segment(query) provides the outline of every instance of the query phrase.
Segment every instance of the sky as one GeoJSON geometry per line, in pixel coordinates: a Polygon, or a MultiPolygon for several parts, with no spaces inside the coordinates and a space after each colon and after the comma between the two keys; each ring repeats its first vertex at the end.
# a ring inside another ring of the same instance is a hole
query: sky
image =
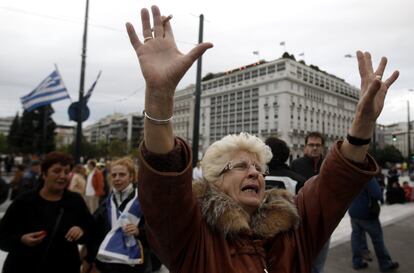
{"type": "MultiPolygon", "coordinates": [[[[359,87],[359,77],[356,58],[344,58],[346,54],[355,55],[356,49],[370,51],[376,66],[382,56],[387,56],[389,61],[385,76],[398,69],[401,76],[388,92],[383,112],[377,121],[383,125],[407,120],[407,100],[411,103],[411,117],[414,117],[414,23],[414,2],[410,0],[311,0],[269,1],[167,0],[152,1],[136,0],[90,0],[85,83],[86,91],[101,70],[102,75],[88,104],[91,114],[85,125],[93,123],[110,114],[143,111],[145,85],[135,53],[130,45],[125,29],[125,22],[132,22],[141,36],[140,9],[158,5],[164,15],[173,14],[171,22],[179,50],[185,54],[198,42],[199,15],[204,14],[204,41],[212,42],[215,46],[203,55],[203,75],[211,72],[215,73],[229,70],[264,59],[270,61],[279,58],[285,50],[296,55],[297,59],[304,59],[306,63],[316,65],[321,69],[337,76],[354,86],[359,87]],[[258,51],[260,55],[255,55],[252,51],[258,51]],[[304,57],[299,57],[299,53],[304,53],[304,57]],[[285,47],[279,44],[284,41],[285,47]]],[[[14,116],[18,111],[21,115],[23,109],[19,98],[33,90],[41,81],[53,71],[56,64],[73,102],[78,100],[80,78],[82,41],[86,0],[0,0],[0,117],[14,116]]],[[[53,104],[55,111],[53,118],[58,124],[75,125],[68,118],[67,110],[71,100],[64,100],[53,104]]],[[[178,90],[196,82],[196,65],[193,66],[179,84],[178,90]]]]}

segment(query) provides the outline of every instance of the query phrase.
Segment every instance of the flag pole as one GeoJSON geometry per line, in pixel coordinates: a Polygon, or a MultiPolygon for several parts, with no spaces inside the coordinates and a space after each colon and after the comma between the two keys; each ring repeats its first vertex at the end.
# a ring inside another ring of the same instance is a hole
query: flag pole
{"type": "Polygon", "coordinates": [[[85,77],[86,55],[87,38],[88,20],[89,0],[86,0],[85,18],[84,23],[83,44],[82,51],[81,72],[80,79],[79,98],[79,102],[77,112],[76,142],[75,149],[75,159],[76,163],[80,163],[81,152],[82,132],[82,113],[84,102],[84,81],[85,77]]]}

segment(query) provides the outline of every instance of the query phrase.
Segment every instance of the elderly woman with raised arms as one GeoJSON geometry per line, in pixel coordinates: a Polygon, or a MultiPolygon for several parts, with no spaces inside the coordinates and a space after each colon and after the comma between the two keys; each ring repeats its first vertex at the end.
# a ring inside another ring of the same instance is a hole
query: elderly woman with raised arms
{"type": "Polygon", "coordinates": [[[382,80],[387,60],[382,58],[377,69],[373,71],[370,53],[357,52],[361,82],[361,94],[347,139],[333,145],[318,176],[311,178],[314,182],[306,184],[295,198],[281,190],[265,191],[264,176],[266,164],[271,158],[271,151],[260,139],[247,133],[227,136],[211,145],[207,150],[202,161],[204,182],[192,184],[191,152],[187,143],[174,135],[172,121],[174,91],[180,80],[196,59],[213,45],[209,43],[199,44],[187,54],[183,54],[177,49],[168,17],[162,16],[158,7],[152,6],[153,27],[150,22],[150,15],[147,9],[142,9],[141,16],[143,38],[139,38],[131,24],[127,24],[128,35],[138,57],[141,69],[146,82],[145,107],[145,131],[144,140],[140,147],[139,197],[146,220],[147,234],[151,246],[171,272],[193,273],[198,272],[214,273],[221,272],[310,272],[312,262],[343,216],[351,201],[378,170],[376,163],[367,153],[369,141],[377,118],[381,112],[387,91],[398,76],[397,70],[386,80],[382,80]]]}

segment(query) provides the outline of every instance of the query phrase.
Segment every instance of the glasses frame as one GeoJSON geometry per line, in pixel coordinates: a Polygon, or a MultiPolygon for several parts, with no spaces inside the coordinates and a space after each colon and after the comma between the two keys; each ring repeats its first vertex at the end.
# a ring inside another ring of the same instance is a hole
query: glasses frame
{"type": "Polygon", "coordinates": [[[248,164],[248,167],[244,170],[239,170],[247,172],[250,168],[253,165],[256,170],[257,171],[264,177],[269,174],[269,170],[267,166],[266,166],[264,171],[258,170],[257,167],[258,166],[261,168],[260,164],[258,165],[255,162],[251,163],[250,163],[246,161],[242,161],[236,162],[230,161],[226,163],[226,164],[222,171],[219,174],[219,176],[235,168],[240,163],[244,163],[248,164]]]}

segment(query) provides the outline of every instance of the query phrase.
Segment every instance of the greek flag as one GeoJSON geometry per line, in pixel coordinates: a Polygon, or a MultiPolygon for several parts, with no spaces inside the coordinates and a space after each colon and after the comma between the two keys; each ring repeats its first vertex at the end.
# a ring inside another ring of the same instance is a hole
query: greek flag
{"type": "Polygon", "coordinates": [[[56,70],[45,79],[31,92],[27,95],[20,98],[24,109],[29,112],[39,107],[50,104],[53,102],[65,99],[70,98],[66,88],[63,83],[62,79],[58,71],[56,70]]]}
{"type": "Polygon", "coordinates": [[[97,77],[95,81],[91,86],[84,97],[85,104],[87,103],[90,98],[97,82],[100,77],[102,71],[100,71],[97,76],[97,77]]]}

